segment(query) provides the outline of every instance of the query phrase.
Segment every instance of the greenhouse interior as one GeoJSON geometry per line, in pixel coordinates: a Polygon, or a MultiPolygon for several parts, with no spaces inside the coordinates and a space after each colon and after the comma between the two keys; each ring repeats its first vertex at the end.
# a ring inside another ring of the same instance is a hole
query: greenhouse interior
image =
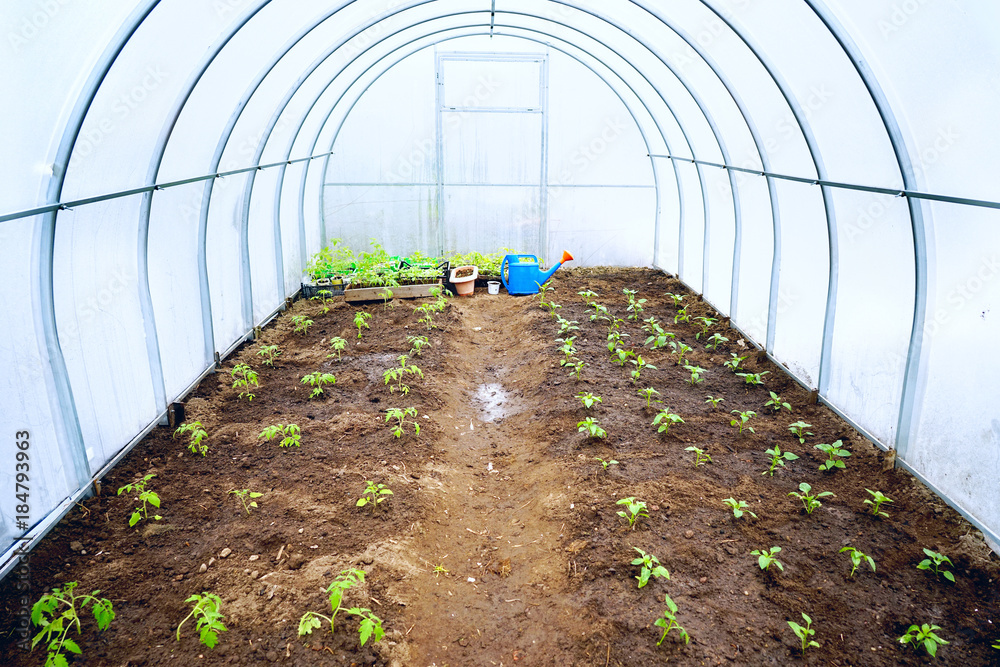
{"type": "Polygon", "coordinates": [[[842,664],[1000,664],[1000,356],[962,362],[963,353],[1000,336],[1000,193],[995,165],[1000,149],[1000,4],[965,0],[98,0],[15,0],[4,4],[0,172],[0,285],[8,341],[0,349],[2,635],[0,661],[6,665],[127,664],[463,665],[842,664]]]}

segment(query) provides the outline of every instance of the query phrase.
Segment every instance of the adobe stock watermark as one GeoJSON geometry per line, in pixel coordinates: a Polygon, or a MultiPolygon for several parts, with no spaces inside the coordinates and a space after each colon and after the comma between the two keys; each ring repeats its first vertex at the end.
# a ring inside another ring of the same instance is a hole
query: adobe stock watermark
{"type": "Polygon", "coordinates": [[[157,65],[146,67],[141,76],[132,87],[117,97],[112,104],[110,113],[95,123],[88,123],[78,139],[70,160],[70,167],[79,166],[82,161],[94,153],[106,138],[113,134],[122,123],[141,106],[144,101],[168,78],[168,74],[157,65]]]}
{"type": "Polygon", "coordinates": [[[876,24],[884,40],[887,41],[896,33],[905,27],[922,8],[922,7],[930,2],[930,0],[904,0],[901,2],[895,3],[890,7],[890,11],[876,22],[876,24]]]}
{"type": "Polygon", "coordinates": [[[14,53],[19,53],[24,46],[44,30],[65,5],[69,4],[73,0],[36,0],[33,9],[23,15],[16,24],[16,28],[8,32],[7,39],[14,53]]]}

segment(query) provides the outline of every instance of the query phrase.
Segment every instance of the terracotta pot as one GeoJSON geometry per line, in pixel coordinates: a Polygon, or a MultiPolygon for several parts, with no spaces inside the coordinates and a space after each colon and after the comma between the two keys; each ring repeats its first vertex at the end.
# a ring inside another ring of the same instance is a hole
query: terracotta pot
{"type": "Polygon", "coordinates": [[[475,288],[475,282],[478,276],[478,267],[473,265],[467,266],[452,267],[450,275],[450,282],[455,285],[455,288],[458,295],[467,296],[472,296],[475,288]],[[458,274],[465,274],[459,277],[458,274]]]}

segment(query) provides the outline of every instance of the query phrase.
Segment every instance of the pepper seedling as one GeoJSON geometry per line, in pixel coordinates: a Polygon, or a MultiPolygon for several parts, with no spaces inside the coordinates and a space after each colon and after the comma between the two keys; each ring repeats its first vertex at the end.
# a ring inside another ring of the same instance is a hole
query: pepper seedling
{"type": "Polygon", "coordinates": [[[774,546],[769,549],[754,550],[750,554],[758,557],[758,564],[761,570],[768,571],[772,565],[783,571],[783,564],[776,558],[776,554],[781,551],[781,547],[774,546]]]}
{"type": "Polygon", "coordinates": [[[648,518],[647,505],[644,501],[638,501],[633,497],[629,497],[617,501],[616,505],[624,505],[625,509],[617,512],[617,515],[627,520],[630,528],[633,530],[639,519],[643,517],[648,518]]]}
{"type": "Polygon", "coordinates": [[[584,392],[580,391],[577,395],[583,405],[587,409],[591,409],[596,403],[602,403],[602,398],[589,392],[584,392]]]}
{"type": "Polygon", "coordinates": [[[775,445],[772,449],[767,449],[765,453],[772,457],[771,464],[769,469],[761,473],[763,475],[769,475],[773,477],[773,473],[777,466],[785,467],[785,461],[792,461],[800,458],[795,454],[790,452],[782,452],[779,446],[775,445]]]}
{"type": "Polygon", "coordinates": [[[880,491],[872,491],[866,488],[866,492],[872,496],[873,500],[865,499],[862,503],[872,506],[870,513],[874,516],[879,516],[888,518],[890,514],[880,510],[883,503],[893,503],[892,499],[885,495],[880,491]]]}
{"type": "Polygon", "coordinates": [[[591,417],[587,417],[582,421],[578,422],[578,432],[587,433],[589,437],[601,439],[605,438],[607,434],[605,430],[599,426],[598,422],[591,417]]]}
{"type": "Polygon", "coordinates": [[[869,556],[865,554],[853,547],[847,546],[841,548],[838,553],[848,552],[852,563],[852,568],[849,576],[853,577],[857,569],[863,562],[867,562],[871,568],[872,572],[876,571],[875,561],[869,556]]]}
{"type": "Polygon", "coordinates": [[[756,514],[748,509],[748,502],[741,500],[738,501],[733,498],[728,498],[721,501],[731,508],[734,516],[737,519],[741,518],[745,513],[751,515],[754,519],[758,518],[756,514]]]}
{"type": "Polygon", "coordinates": [[[788,496],[794,497],[802,502],[807,514],[811,514],[816,509],[823,504],[818,499],[824,497],[836,497],[832,492],[821,492],[814,495],[810,495],[812,488],[808,483],[802,482],[799,486],[799,492],[790,492],[788,496]]]}
{"type": "Polygon", "coordinates": [[[804,444],[806,436],[815,435],[811,432],[804,429],[811,428],[812,425],[800,420],[800,421],[790,424],[788,430],[794,434],[799,440],[800,444],[804,444]]]}
{"type": "Polygon", "coordinates": [[[900,643],[904,644],[909,644],[917,650],[922,646],[931,657],[936,657],[936,652],[939,645],[945,645],[949,643],[934,633],[942,627],[935,625],[923,624],[919,626],[915,625],[911,625],[908,629],[906,634],[899,638],[900,643]]]}
{"type": "Polygon", "coordinates": [[[770,407],[775,413],[779,412],[783,408],[791,412],[791,407],[789,403],[783,401],[779,395],[772,391],[769,391],[770,399],[765,403],[765,407],[770,407]]]}
{"type": "Polygon", "coordinates": [[[679,423],[684,423],[684,420],[677,414],[670,412],[670,408],[664,407],[653,419],[652,426],[658,427],[656,432],[667,434],[671,425],[679,423]]]}
{"type": "Polygon", "coordinates": [[[843,448],[843,444],[841,440],[837,440],[832,444],[818,444],[813,446],[828,455],[828,459],[819,466],[820,471],[834,471],[837,469],[846,469],[846,464],[840,459],[852,456],[850,452],[843,448]]]}
{"type": "Polygon", "coordinates": [[[639,553],[640,557],[633,560],[630,564],[641,566],[640,574],[635,577],[638,581],[638,588],[643,588],[648,582],[651,577],[670,579],[669,571],[661,565],[659,560],[655,555],[647,553],[637,547],[632,548],[639,553]]]}
{"type": "Polygon", "coordinates": [[[822,645],[809,638],[817,633],[811,627],[811,618],[804,613],[801,613],[802,619],[807,623],[804,627],[792,621],[786,621],[789,626],[797,637],[801,640],[801,651],[804,656],[807,648],[814,647],[818,648],[822,645]]]}
{"type": "Polygon", "coordinates": [[[693,452],[695,456],[695,460],[694,467],[698,467],[703,464],[708,463],[712,463],[713,461],[710,455],[700,448],[693,446],[689,446],[684,450],[693,452]]]}
{"type": "Polygon", "coordinates": [[[653,624],[664,629],[663,633],[657,645],[661,645],[671,630],[677,630],[681,639],[688,645],[690,637],[686,630],[678,624],[676,620],[677,606],[668,595],[665,595],[665,601],[667,608],[662,613],[662,617],[657,619],[653,624]]]}

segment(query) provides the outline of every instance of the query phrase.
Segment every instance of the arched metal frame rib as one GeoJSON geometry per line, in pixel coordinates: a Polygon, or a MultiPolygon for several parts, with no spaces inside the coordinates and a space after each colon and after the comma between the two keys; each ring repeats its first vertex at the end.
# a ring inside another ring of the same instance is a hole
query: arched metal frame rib
{"type": "MultiPolygon", "coordinates": [[[[914,245],[914,310],[897,425],[895,448],[900,459],[904,459],[910,444],[915,423],[916,398],[920,387],[923,330],[925,325],[928,293],[928,272],[930,247],[927,241],[927,226],[929,221],[924,218],[923,203],[908,196],[907,200],[914,245]]],[[[840,45],[866,87],[880,115],[893,149],[906,190],[918,190],[918,185],[910,156],[901,129],[885,94],[858,47],[822,0],[804,0],[824,24],[840,45]]]]}

